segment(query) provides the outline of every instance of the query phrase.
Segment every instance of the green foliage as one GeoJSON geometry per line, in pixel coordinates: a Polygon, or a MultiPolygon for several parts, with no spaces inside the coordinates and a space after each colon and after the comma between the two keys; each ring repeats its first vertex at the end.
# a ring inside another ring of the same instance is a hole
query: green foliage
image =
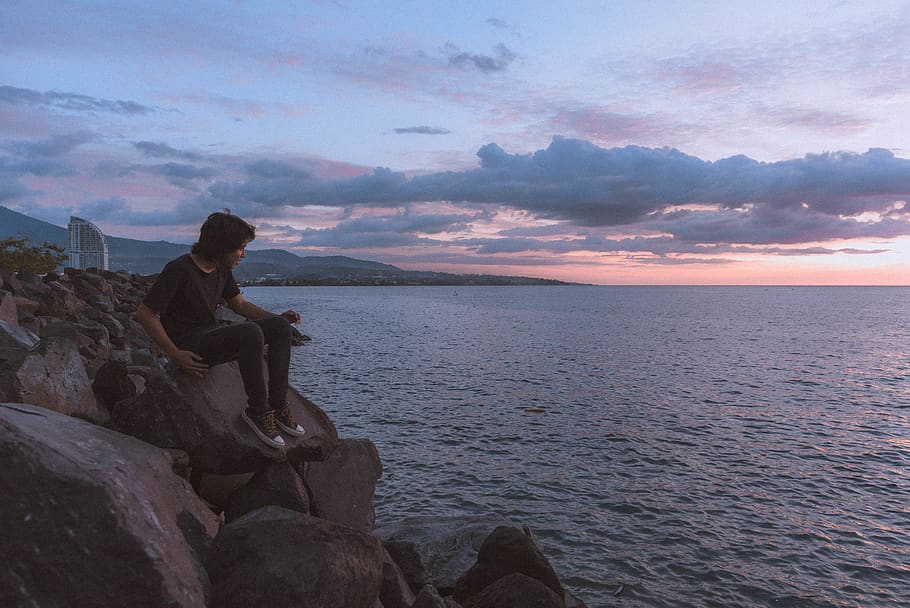
{"type": "Polygon", "coordinates": [[[41,274],[49,272],[53,270],[67,259],[63,248],[45,241],[41,246],[28,245],[26,239],[18,239],[11,237],[0,239],[0,267],[14,272],[23,270],[41,274]]]}

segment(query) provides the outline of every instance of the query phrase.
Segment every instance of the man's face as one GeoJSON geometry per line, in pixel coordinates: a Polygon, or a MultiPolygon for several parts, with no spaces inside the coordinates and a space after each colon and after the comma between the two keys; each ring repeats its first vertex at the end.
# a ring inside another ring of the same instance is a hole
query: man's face
{"type": "Polygon", "coordinates": [[[245,257],[246,242],[241,247],[234,251],[226,253],[223,257],[221,263],[225,268],[232,269],[238,265],[241,259],[245,257]]]}

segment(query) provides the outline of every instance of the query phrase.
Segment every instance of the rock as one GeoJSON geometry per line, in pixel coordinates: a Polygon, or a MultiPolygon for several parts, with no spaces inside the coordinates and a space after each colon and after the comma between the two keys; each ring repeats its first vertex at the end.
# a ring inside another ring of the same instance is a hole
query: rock
{"type": "Polygon", "coordinates": [[[305,463],[303,477],[311,495],[311,511],[313,515],[327,519],[368,532],[372,531],[375,523],[374,498],[376,483],[382,474],[382,465],[378,452],[373,443],[366,439],[344,439],[339,442],[324,461],[305,463]]]}
{"type": "Polygon", "coordinates": [[[412,589],[421,589],[428,584],[434,585],[443,595],[451,595],[457,580],[475,564],[481,544],[497,526],[514,524],[500,517],[467,516],[463,517],[412,517],[378,527],[373,533],[382,540],[385,547],[398,565],[412,589]]]}
{"type": "Polygon", "coordinates": [[[384,558],[382,576],[382,583],[379,598],[384,608],[412,608],[416,597],[405,579],[400,569],[389,554],[387,550],[383,549],[384,558]]]}
{"type": "Polygon", "coordinates": [[[248,483],[231,494],[224,509],[225,520],[229,523],[250,512],[265,506],[276,506],[306,514],[310,513],[308,493],[303,481],[291,465],[285,462],[276,462],[268,465],[253,476],[248,483]]]}
{"type": "Polygon", "coordinates": [[[113,361],[108,361],[101,366],[95,374],[92,387],[95,394],[110,410],[117,402],[136,396],[136,387],[129,377],[128,367],[124,363],[113,361]]]}
{"type": "Polygon", "coordinates": [[[23,289],[23,283],[16,277],[14,273],[4,269],[0,269],[0,278],[3,282],[4,289],[15,294],[20,293],[23,289]]]}
{"type": "Polygon", "coordinates": [[[217,511],[222,511],[227,504],[229,497],[236,491],[248,483],[255,473],[243,473],[223,475],[202,472],[197,470],[191,470],[190,482],[198,495],[217,511]]]}
{"type": "Polygon", "coordinates": [[[212,608],[247,608],[251,606],[305,606],[309,608],[373,608],[379,596],[382,568],[382,547],[377,538],[348,527],[300,513],[276,507],[266,507],[248,514],[224,527],[215,539],[207,565],[213,588],[212,608]]]}
{"type": "Polygon", "coordinates": [[[552,590],[560,600],[561,607],[565,592],[556,574],[531,537],[520,529],[514,527],[500,526],[495,529],[483,543],[478,554],[477,563],[455,583],[454,597],[462,603],[499,579],[514,573],[519,573],[537,580],[552,590]]]}
{"type": "Polygon", "coordinates": [[[563,603],[559,596],[548,587],[539,581],[520,573],[512,573],[496,581],[471,598],[463,604],[464,608],[563,608],[563,603]]]}
{"type": "Polygon", "coordinates": [[[6,361],[0,368],[0,400],[14,402],[31,403],[51,410],[101,423],[107,420],[106,412],[99,408],[77,346],[73,341],[59,335],[40,340],[36,348],[15,359],[6,361]]]}
{"type": "Polygon", "coordinates": [[[283,450],[270,447],[258,439],[239,415],[247,404],[237,362],[211,366],[205,377],[200,378],[178,371],[175,378],[168,374],[154,374],[147,378],[145,390],[135,397],[119,402],[111,411],[114,428],[160,447],[181,449],[189,453],[192,468],[209,473],[226,474],[256,472],[272,461],[289,459],[292,463],[325,459],[339,439],[332,422],[321,409],[290,387],[287,395],[294,417],[308,430],[304,438],[285,436],[286,446],[283,450]]]}
{"type": "Polygon", "coordinates": [[[449,604],[441,597],[436,589],[431,585],[425,585],[417,596],[411,608],[449,608],[449,604]]]}
{"type": "Polygon", "coordinates": [[[218,526],[217,518],[196,498],[188,484],[171,472],[171,458],[163,451],[126,436],[31,405],[0,403],[0,450],[5,464],[0,469],[0,522],[0,564],[0,606],[65,606],[198,607],[206,604],[209,584],[203,563],[218,526]]]}
{"type": "Polygon", "coordinates": [[[0,347],[7,348],[13,348],[30,349],[36,346],[40,340],[39,336],[28,330],[15,324],[0,320],[0,347]]]}
{"type": "Polygon", "coordinates": [[[18,310],[15,297],[8,292],[0,292],[0,320],[13,325],[18,325],[18,310]]]}

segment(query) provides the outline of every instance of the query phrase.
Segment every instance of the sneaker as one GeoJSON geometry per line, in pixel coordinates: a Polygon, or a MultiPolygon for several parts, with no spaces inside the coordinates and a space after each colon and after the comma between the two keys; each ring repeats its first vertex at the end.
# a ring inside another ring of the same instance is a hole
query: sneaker
{"type": "Polygon", "coordinates": [[[275,410],[275,421],[280,428],[287,433],[299,437],[303,437],[306,433],[305,429],[299,424],[296,421],[291,413],[289,404],[286,402],[282,407],[275,410]]]}
{"type": "Polygon", "coordinates": [[[276,424],[275,413],[273,410],[260,415],[250,414],[245,409],[241,414],[242,419],[249,425],[259,438],[270,446],[279,448],[284,447],[285,443],[278,431],[276,424]]]}

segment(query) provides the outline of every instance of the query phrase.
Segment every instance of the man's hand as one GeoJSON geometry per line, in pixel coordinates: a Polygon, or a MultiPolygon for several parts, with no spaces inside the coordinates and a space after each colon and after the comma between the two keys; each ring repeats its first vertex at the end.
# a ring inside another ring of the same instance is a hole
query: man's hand
{"type": "Polygon", "coordinates": [[[182,370],[200,377],[204,376],[207,371],[209,366],[202,362],[203,360],[201,356],[191,351],[181,350],[171,357],[182,370]]]}
{"type": "Polygon", "coordinates": [[[280,314],[279,316],[286,318],[290,323],[295,324],[299,323],[301,319],[300,315],[296,312],[292,310],[288,310],[280,314]]]}

